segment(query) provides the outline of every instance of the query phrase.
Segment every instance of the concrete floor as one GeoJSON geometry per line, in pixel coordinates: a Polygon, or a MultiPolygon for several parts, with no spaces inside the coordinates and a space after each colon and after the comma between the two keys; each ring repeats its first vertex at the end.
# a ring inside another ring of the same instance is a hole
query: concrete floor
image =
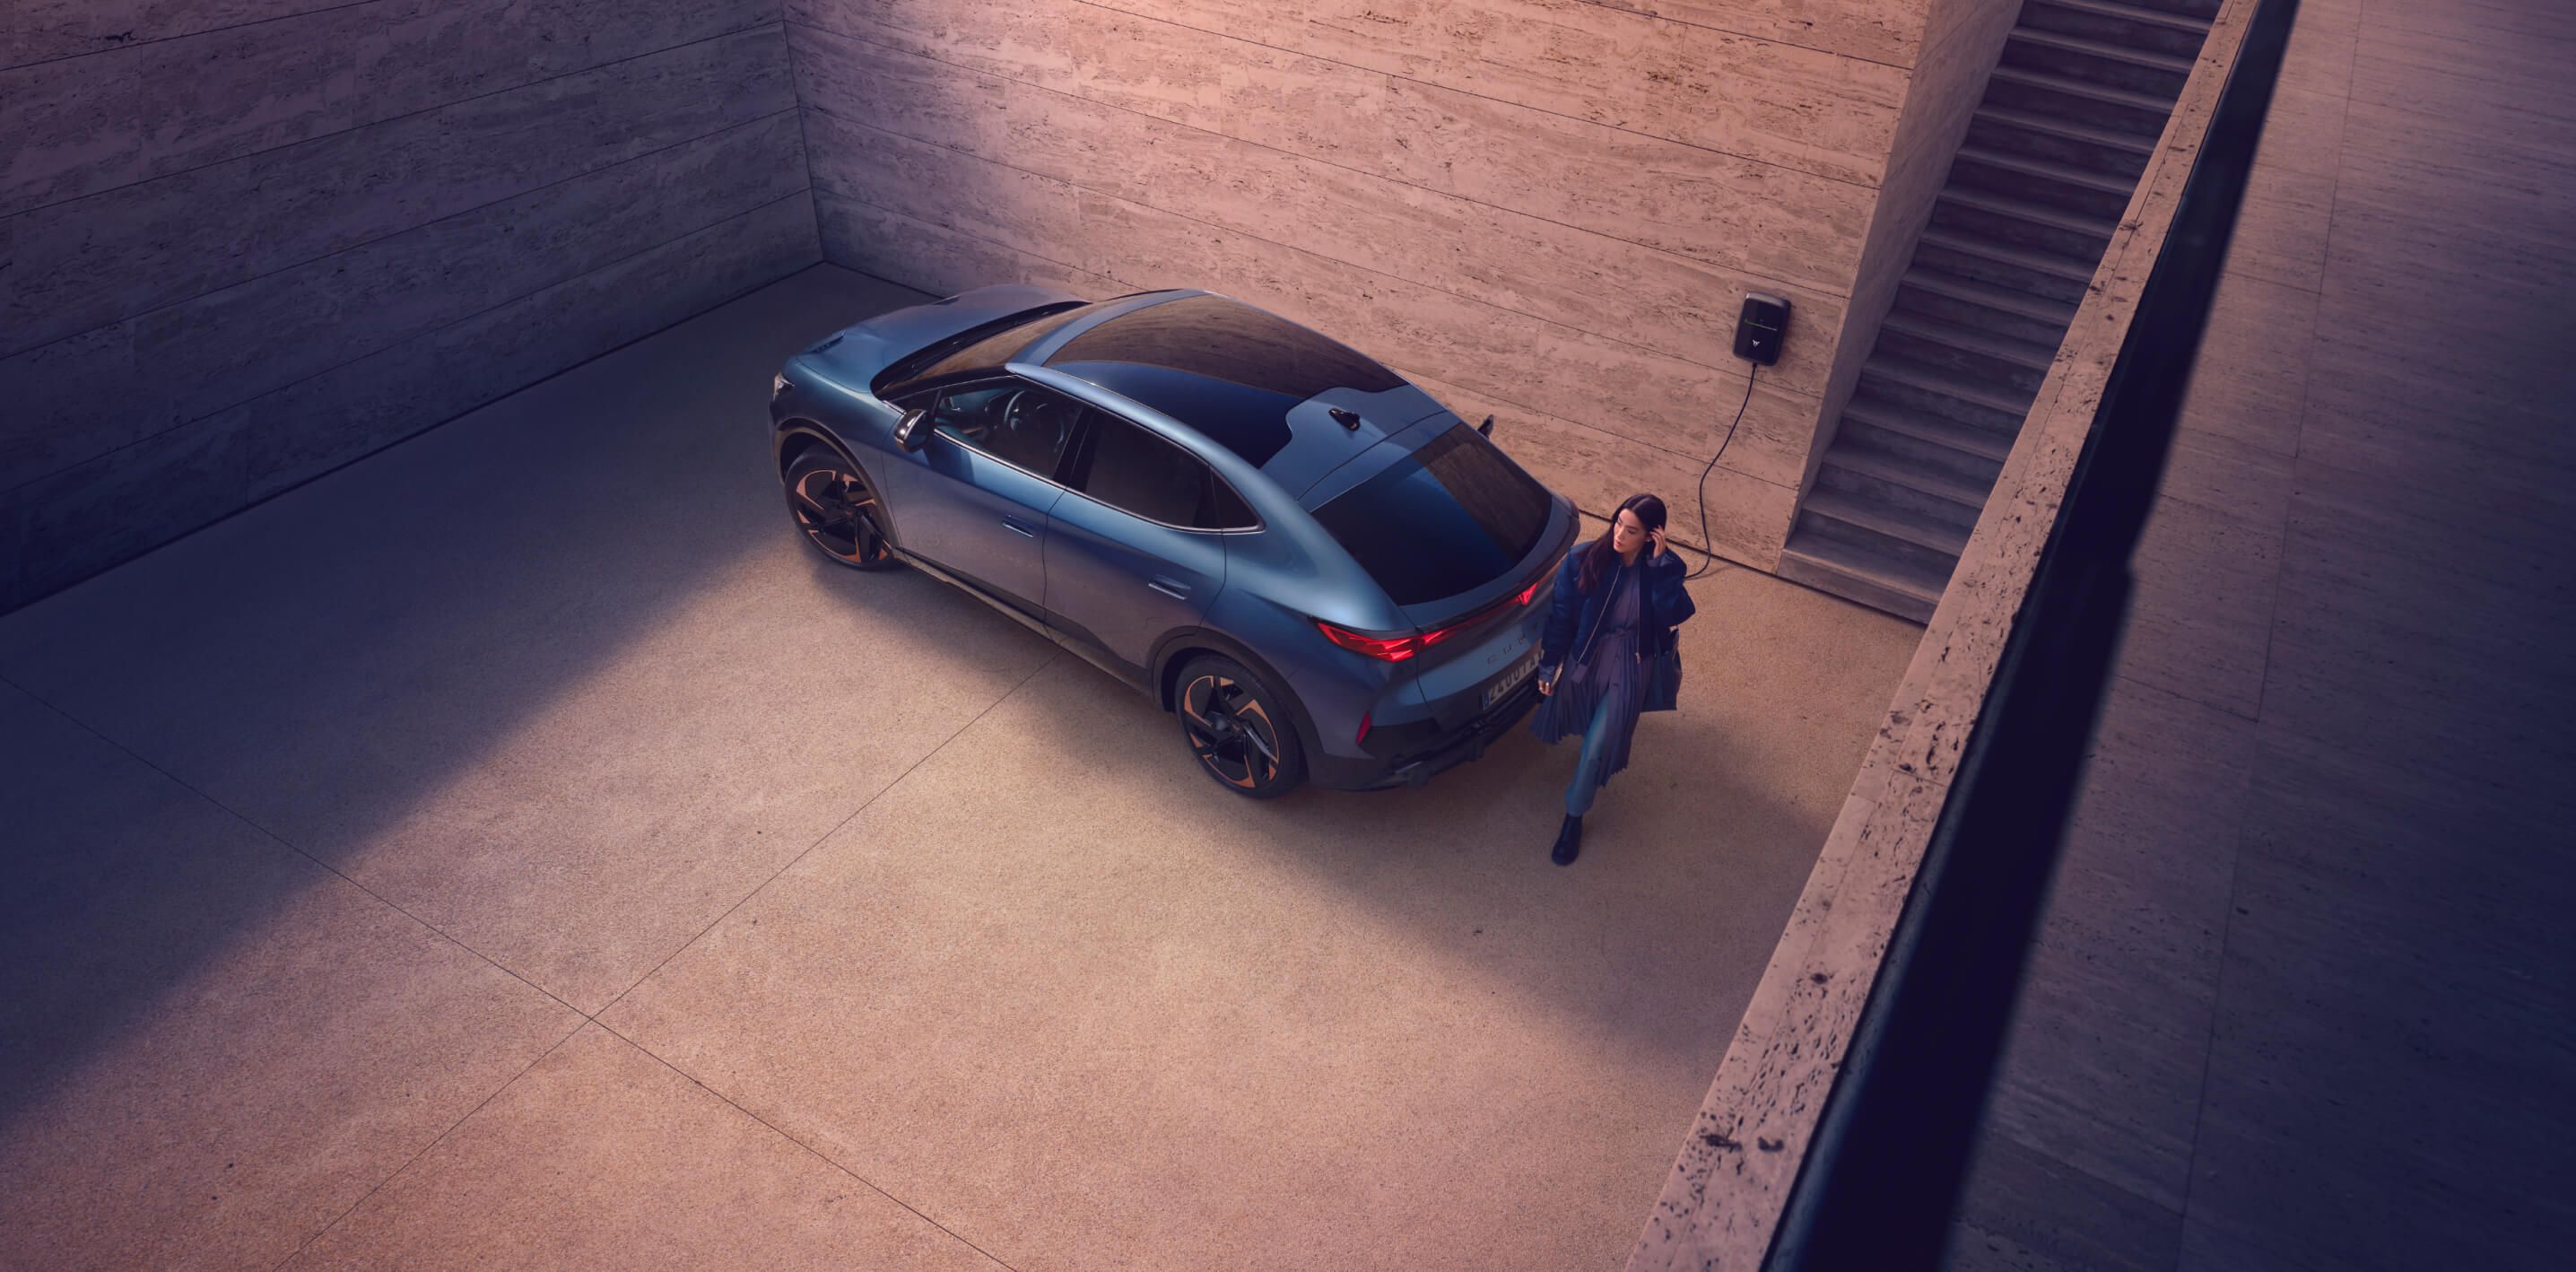
{"type": "Polygon", "coordinates": [[[1573,756],[1522,736],[1422,791],[1238,801],[1192,772],[1167,717],[1043,640],[917,573],[860,577],[818,561],[789,531],[764,448],[763,382],[786,351],[912,294],[827,265],[755,293],[0,620],[0,824],[11,828],[0,914],[0,1264],[15,1266],[755,1265],[896,1268],[1616,1267],[1626,1256],[1917,637],[1914,626],[1739,568],[1699,580],[1682,712],[1650,719],[1570,871],[1544,860],[1573,756]]]}

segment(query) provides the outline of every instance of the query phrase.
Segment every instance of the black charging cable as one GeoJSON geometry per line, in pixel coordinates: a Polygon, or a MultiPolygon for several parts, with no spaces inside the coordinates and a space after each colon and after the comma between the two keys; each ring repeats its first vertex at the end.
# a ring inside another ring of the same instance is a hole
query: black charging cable
{"type": "Polygon", "coordinates": [[[1754,377],[1759,372],[1758,364],[1748,366],[1746,394],[1729,426],[1718,450],[1712,457],[1700,478],[1696,497],[1702,534],[1703,565],[1685,576],[1685,581],[1700,577],[1716,564],[1716,558],[1707,545],[1711,543],[1706,518],[1705,483],[1729,443],[1748,406],[1754,377]]]}

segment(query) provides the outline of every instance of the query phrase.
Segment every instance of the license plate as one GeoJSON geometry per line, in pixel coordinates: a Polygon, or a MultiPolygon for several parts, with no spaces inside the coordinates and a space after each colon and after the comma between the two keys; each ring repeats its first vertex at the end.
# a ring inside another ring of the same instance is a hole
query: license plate
{"type": "Polygon", "coordinates": [[[1489,708],[1514,690],[1531,676],[1539,664],[1539,654],[1535,649],[1484,690],[1482,705],[1489,708]]]}

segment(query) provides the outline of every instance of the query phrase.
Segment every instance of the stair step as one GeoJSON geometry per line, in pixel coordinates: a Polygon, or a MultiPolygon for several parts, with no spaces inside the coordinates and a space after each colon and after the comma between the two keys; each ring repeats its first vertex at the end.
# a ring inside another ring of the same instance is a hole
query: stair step
{"type": "Polygon", "coordinates": [[[1856,394],[1845,410],[1843,418],[1846,425],[1857,422],[1879,430],[1900,434],[1964,453],[1984,462],[1990,471],[1999,467],[2011,451],[2012,437],[1937,416],[1906,409],[1900,404],[1856,394]]]}
{"type": "Polygon", "coordinates": [[[2045,378],[2053,351],[2030,342],[1982,334],[1963,326],[1922,320],[1919,316],[1891,313],[1882,323],[1874,355],[1888,355],[1943,370],[1962,379],[2028,394],[2035,393],[2045,378]]]}
{"type": "Polygon", "coordinates": [[[1777,576],[1919,623],[1928,623],[1947,584],[1946,577],[1936,581],[1926,577],[1927,572],[1871,558],[1869,554],[1794,528],[1789,545],[1784,547],[1776,569],[1777,576]]]}
{"type": "Polygon", "coordinates": [[[1894,308],[1898,312],[1918,313],[1953,323],[1960,323],[2054,348],[2060,344],[2077,311],[2075,305],[1916,265],[1902,277],[1894,308]]]}
{"type": "Polygon", "coordinates": [[[1970,235],[1955,233],[1936,226],[1925,229],[1918,242],[1911,268],[1919,270],[1936,270],[2001,289],[2021,292],[2043,300],[2071,304],[2080,303],[2098,264],[2022,249],[1970,235]]]}
{"type": "Polygon", "coordinates": [[[1983,106],[2000,106],[2029,113],[2052,115],[2115,131],[2139,135],[2151,145],[2161,134],[2172,110],[2170,100],[2013,65],[1999,65],[1989,79],[1983,106]]]}
{"type": "Polygon", "coordinates": [[[2116,216],[2089,216],[1992,192],[1949,185],[1936,198],[1931,224],[2025,249],[2053,253],[2081,263],[2097,265],[2117,224],[2116,216]]]}
{"type": "Polygon", "coordinates": [[[1857,393],[2006,437],[2017,435],[2036,394],[1961,376],[1945,368],[1921,364],[1882,349],[1873,351],[1862,367],[1857,393]]]}
{"type": "Polygon", "coordinates": [[[2225,0],[2127,0],[2138,7],[2196,17],[2204,21],[2213,20],[2225,0]]]}
{"type": "Polygon", "coordinates": [[[1972,512],[1962,523],[1954,515],[1953,522],[1973,526],[1975,510],[1980,512],[1993,483],[1982,483],[1913,465],[1892,454],[1863,447],[1830,447],[1821,467],[1839,468],[1937,497],[1972,512]]]}
{"type": "Polygon", "coordinates": [[[1817,490],[1803,504],[1803,511],[1860,527],[1955,558],[1965,550],[1971,531],[1875,503],[1841,491],[1817,490]]]}
{"type": "Polygon", "coordinates": [[[1833,560],[1860,560],[1937,592],[1955,570],[1959,553],[1822,513],[1809,506],[1794,519],[1790,538],[1802,540],[1810,555],[1833,560]]]}
{"type": "Polygon", "coordinates": [[[1975,111],[1964,145],[1980,149],[2045,159],[2086,171],[2134,182],[2142,172],[2155,147],[2151,138],[1990,104],[1975,111]]]}
{"type": "Polygon", "coordinates": [[[1983,510],[1983,495],[1969,502],[1901,480],[1884,477],[1867,463],[1868,457],[1863,453],[1861,466],[1846,466],[1829,451],[1827,460],[1820,467],[1811,495],[1817,491],[1841,491],[1869,503],[1888,507],[1950,525],[1965,533],[1972,529],[1983,510]]]}
{"type": "MultiPolygon", "coordinates": [[[[1914,471],[1933,473],[1970,485],[1991,488],[2002,467],[2000,462],[1983,454],[1919,435],[1930,430],[1898,431],[1875,422],[1868,412],[1845,410],[1828,455],[1835,451],[1867,453],[1914,471]]],[[[1954,433],[1972,434],[1980,431],[1953,424],[1954,433]]],[[[1906,421],[1917,424],[1928,417],[1917,414],[1906,421]]]]}
{"type": "Polygon", "coordinates": [[[2190,57],[2198,53],[2211,23],[2192,15],[2111,0],[2030,0],[2019,13],[2019,25],[2111,42],[2125,46],[2190,57]]]}
{"type": "Polygon", "coordinates": [[[2051,72],[2087,82],[2155,96],[2168,104],[2178,96],[2193,63],[2190,58],[2023,26],[2014,29],[2004,47],[2001,64],[2051,72]]]}
{"type": "Polygon", "coordinates": [[[2103,174],[2040,157],[2005,153],[1965,144],[1956,154],[1947,184],[1989,191],[1999,195],[2048,206],[2081,216],[2117,218],[2125,211],[2135,187],[2134,180],[2103,174]]]}

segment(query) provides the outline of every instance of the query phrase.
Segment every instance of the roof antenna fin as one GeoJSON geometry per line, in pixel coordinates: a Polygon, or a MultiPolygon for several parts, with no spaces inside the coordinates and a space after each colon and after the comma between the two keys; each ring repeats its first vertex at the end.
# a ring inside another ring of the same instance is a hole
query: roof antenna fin
{"type": "Polygon", "coordinates": [[[1363,419],[1359,414],[1344,407],[1335,406],[1329,408],[1330,416],[1349,430],[1357,431],[1363,419]]]}

